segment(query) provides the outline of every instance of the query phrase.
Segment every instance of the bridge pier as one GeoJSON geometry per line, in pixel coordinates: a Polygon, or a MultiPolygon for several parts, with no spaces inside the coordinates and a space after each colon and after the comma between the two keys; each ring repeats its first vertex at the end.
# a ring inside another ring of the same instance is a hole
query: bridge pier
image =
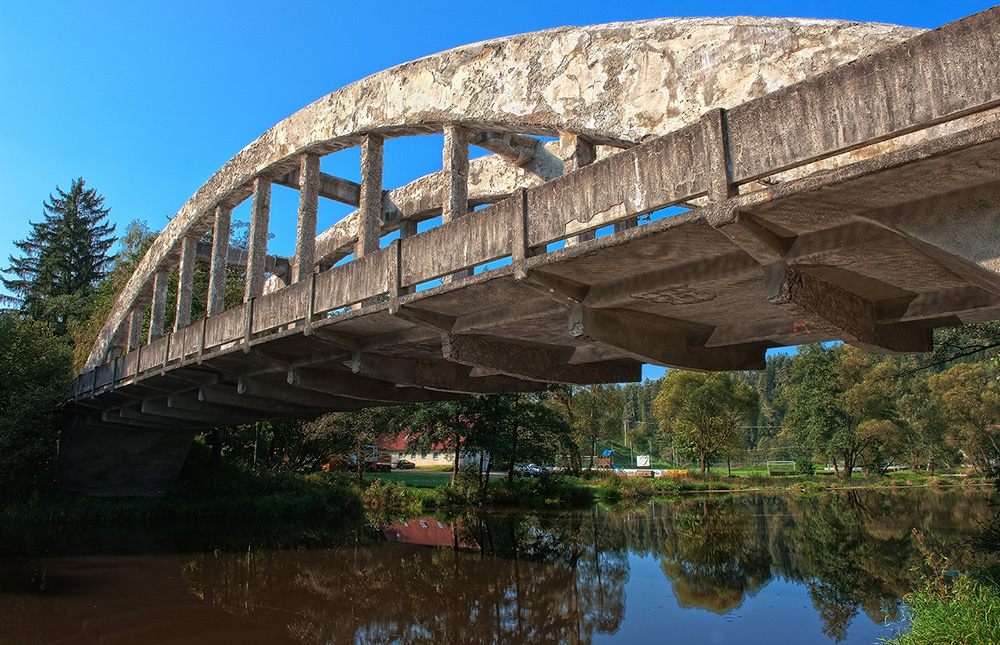
{"type": "Polygon", "coordinates": [[[174,486],[193,441],[196,432],[182,429],[146,430],[135,427],[115,427],[99,424],[95,417],[66,413],[59,442],[56,482],[59,488],[104,497],[154,497],[174,486]]]}

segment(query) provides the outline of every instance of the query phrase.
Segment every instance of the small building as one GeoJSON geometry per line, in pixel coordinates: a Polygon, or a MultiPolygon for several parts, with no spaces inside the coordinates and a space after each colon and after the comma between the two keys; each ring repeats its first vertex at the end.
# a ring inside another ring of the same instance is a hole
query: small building
{"type": "MultiPolygon", "coordinates": [[[[428,466],[445,466],[452,467],[454,462],[454,447],[441,443],[435,443],[428,446],[415,447],[419,435],[407,429],[394,435],[387,432],[382,433],[377,439],[376,444],[380,453],[389,453],[392,459],[406,459],[414,463],[417,467],[428,466]]],[[[463,452],[460,466],[479,466],[479,453],[467,454],[463,452]]]]}

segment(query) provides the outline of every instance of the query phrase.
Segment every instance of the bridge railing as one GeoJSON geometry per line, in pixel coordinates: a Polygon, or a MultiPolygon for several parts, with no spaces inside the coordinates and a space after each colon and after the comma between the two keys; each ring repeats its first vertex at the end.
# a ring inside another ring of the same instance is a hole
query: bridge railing
{"type": "MultiPolygon", "coordinates": [[[[419,285],[509,257],[515,264],[544,251],[548,245],[664,208],[701,199],[710,202],[767,199],[768,188],[740,195],[741,186],[792,169],[853,152],[863,147],[994,109],[1000,104],[1000,7],[994,7],[819,76],[730,109],[710,111],[701,121],[589,165],[418,234],[395,240],[390,246],[361,254],[350,262],[321,271],[270,294],[256,296],[241,305],[169,334],[107,363],[97,365],[77,379],[73,396],[83,398],[98,390],[226,348],[244,347],[262,336],[299,324],[307,324],[354,305],[370,306],[380,295],[395,299],[412,292],[419,285]]],[[[661,221],[658,226],[713,225],[702,212],[661,221]]],[[[111,331],[94,352],[108,354],[111,331]]],[[[161,248],[163,261],[176,256],[161,248]]],[[[153,267],[161,274],[171,267],[153,267]]],[[[140,307],[134,300],[125,307],[140,307]]]]}

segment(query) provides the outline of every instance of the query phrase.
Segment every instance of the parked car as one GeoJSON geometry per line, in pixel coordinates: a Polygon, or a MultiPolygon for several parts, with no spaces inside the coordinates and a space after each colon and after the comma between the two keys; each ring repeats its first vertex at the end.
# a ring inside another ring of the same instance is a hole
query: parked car
{"type": "Polygon", "coordinates": [[[391,465],[392,469],[410,469],[415,468],[415,463],[411,461],[404,459],[398,459],[393,461],[391,465]]]}

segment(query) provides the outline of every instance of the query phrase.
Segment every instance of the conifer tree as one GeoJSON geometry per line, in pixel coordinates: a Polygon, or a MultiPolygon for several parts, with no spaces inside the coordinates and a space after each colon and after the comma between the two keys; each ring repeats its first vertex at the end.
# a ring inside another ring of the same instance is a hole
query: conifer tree
{"type": "Polygon", "coordinates": [[[0,278],[4,285],[13,295],[0,296],[0,303],[9,310],[16,309],[30,318],[48,323],[57,335],[65,334],[70,321],[83,321],[89,317],[93,293],[98,282],[106,277],[114,259],[107,253],[116,240],[112,235],[116,227],[106,221],[110,209],[104,207],[104,198],[93,189],[87,189],[83,178],[73,180],[69,192],[56,188],[57,195],[51,195],[43,204],[43,221],[31,223],[31,231],[26,239],[14,243],[23,255],[19,257],[10,256],[10,267],[2,273],[12,276],[0,278]]]}

